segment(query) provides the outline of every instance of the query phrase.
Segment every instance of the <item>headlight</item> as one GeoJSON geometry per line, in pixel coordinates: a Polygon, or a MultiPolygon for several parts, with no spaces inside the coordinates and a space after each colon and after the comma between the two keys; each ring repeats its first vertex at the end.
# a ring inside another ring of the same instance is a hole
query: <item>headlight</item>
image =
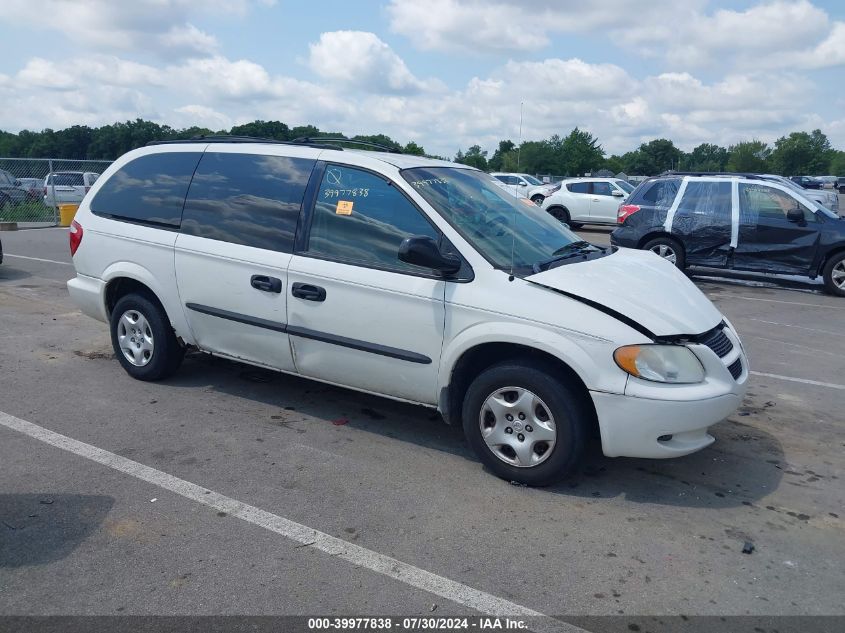
{"type": "Polygon", "coordinates": [[[705,374],[700,362],[693,352],[686,347],[678,345],[629,345],[617,349],[614,353],[614,360],[621,369],[636,377],[651,381],[678,384],[685,384],[703,382],[705,374]]]}

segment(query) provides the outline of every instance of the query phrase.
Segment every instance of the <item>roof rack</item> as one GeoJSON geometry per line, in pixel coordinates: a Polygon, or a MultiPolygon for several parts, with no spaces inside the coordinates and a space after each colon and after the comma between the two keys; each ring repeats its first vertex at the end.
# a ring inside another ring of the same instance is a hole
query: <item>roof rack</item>
{"type": "Polygon", "coordinates": [[[695,176],[699,177],[716,176],[727,176],[745,178],[760,178],[761,174],[757,173],[737,172],[721,172],[689,171],[679,171],[667,170],[658,175],[661,176],[695,176]]]}
{"type": "Polygon", "coordinates": [[[370,147],[392,153],[402,153],[401,150],[376,143],[338,137],[302,137],[289,141],[260,137],[233,135],[200,135],[185,139],[176,139],[156,140],[146,143],[147,146],[174,144],[197,143],[259,143],[304,146],[326,149],[344,150],[339,144],[343,143],[370,147]]]}
{"type": "Polygon", "coordinates": [[[318,142],[311,142],[287,141],[269,138],[233,135],[200,135],[184,139],[178,139],[156,140],[146,143],[147,146],[174,144],[200,143],[253,143],[274,144],[306,146],[325,149],[343,149],[327,144],[321,144],[318,142]]]}
{"type": "Polygon", "coordinates": [[[317,142],[322,143],[343,143],[375,148],[386,152],[399,154],[403,153],[401,150],[381,144],[371,142],[345,138],[341,137],[319,137],[315,138],[307,137],[301,137],[291,141],[292,143],[303,144],[308,144],[317,142]]]}

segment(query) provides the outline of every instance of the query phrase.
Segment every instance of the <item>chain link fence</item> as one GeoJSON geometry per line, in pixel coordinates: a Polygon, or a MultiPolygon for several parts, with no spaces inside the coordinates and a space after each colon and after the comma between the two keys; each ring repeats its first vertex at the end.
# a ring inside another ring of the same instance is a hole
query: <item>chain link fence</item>
{"type": "Polygon", "coordinates": [[[0,158],[0,222],[15,222],[21,228],[59,225],[59,204],[79,204],[97,177],[110,165],[112,161],[39,158],[0,158]]]}

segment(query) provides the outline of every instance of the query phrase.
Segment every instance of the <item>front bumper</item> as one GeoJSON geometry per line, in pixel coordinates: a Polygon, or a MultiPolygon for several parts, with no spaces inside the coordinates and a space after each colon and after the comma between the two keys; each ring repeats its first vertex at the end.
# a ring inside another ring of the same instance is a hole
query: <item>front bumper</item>
{"type": "Polygon", "coordinates": [[[106,310],[105,293],[106,284],[103,280],[78,274],[67,282],[68,291],[72,300],[84,314],[101,321],[108,322],[108,315],[106,310]]]}

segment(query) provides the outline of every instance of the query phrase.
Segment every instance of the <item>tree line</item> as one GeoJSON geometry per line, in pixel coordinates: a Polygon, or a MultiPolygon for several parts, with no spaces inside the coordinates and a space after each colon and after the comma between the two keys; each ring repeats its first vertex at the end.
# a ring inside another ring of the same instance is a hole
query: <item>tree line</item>
{"type": "MultiPolygon", "coordinates": [[[[659,138],[641,144],[638,148],[620,155],[607,155],[595,136],[576,127],[566,136],[554,135],[542,141],[525,141],[518,145],[510,140],[501,140],[491,156],[477,144],[458,152],[452,160],[490,171],[515,171],[562,176],[575,176],[606,169],[614,173],[649,176],[668,170],[685,171],[728,171],[770,173],[789,175],[845,175],[845,152],[833,148],[825,134],[817,129],[810,132],[793,132],[778,139],[771,145],[758,140],[745,141],[726,147],[704,142],[688,153],[677,148],[671,140],[659,138]]],[[[290,127],[279,121],[255,121],[220,131],[199,127],[177,129],[146,120],[138,119],[95,128],[78,125],[61,130],[23,131],[16,134],[0,131],[0,157],[17,157],[112,160],[124,153],[154,140],[188,139],[203,135],[224,134],[260,137],[286,141],[302,138],[336,137],[373,143],[414,155],[430,155],[414,140],[402,145],[384,134],[347,136],[339,132],[328,132],[311,125],[290,127]]]]}

